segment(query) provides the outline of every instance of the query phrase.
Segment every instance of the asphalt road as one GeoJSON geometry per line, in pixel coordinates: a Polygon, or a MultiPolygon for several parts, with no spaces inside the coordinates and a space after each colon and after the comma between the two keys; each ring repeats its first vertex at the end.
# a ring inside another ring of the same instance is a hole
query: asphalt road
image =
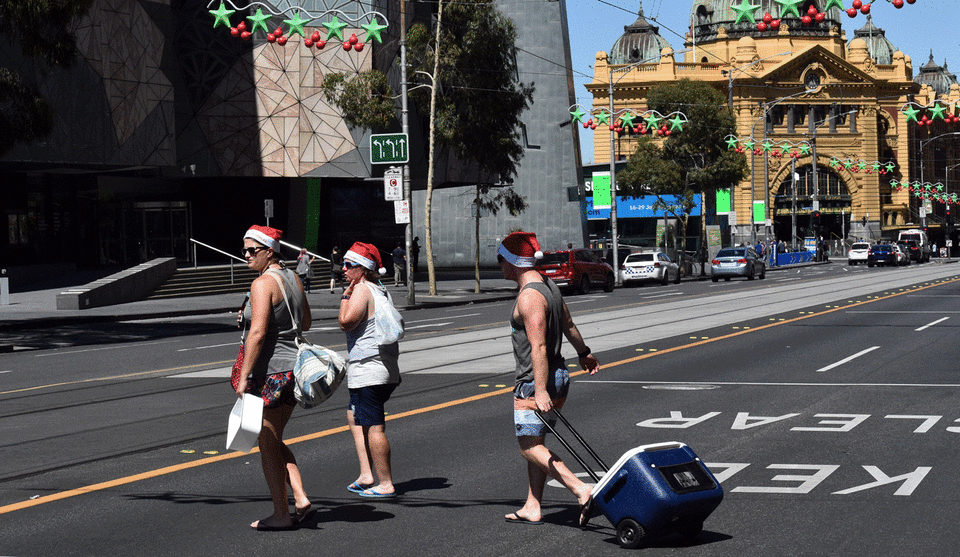
{"type": "MultiPolygon", "coordinates": [[[[407,312],[408,335],[402,343],[403,383],[388,405],[395,475],[401,495],[394,503],[360,499],[344,490],[357,474],[356,457],[345,424],[346,389],[316,410],[296,410],[286,432],[318,514],[296,531],[270,534],[251,531],[246,524],[271,512],[257,454],[225,453],[223,431],[233,398],[226,381],[239,339],[227,316],[121,324],[107,328],[61,337],[54,331],[33,349],[0,356],[0,448],[0,555],[304,555],[429,555],[612,554],[620,551],[610,524],[600,515],[587,530],[577,529],[575,499],[561,488],[547,488],[544,526],[506,525],[501,517],[519,506],[525,495],[525,473],[512,433],[507,302],[407,312]],[[58,348],[49,348],[50,338],[69,338],[58,348]]],[[[958,392],[956,330],[960,316],[960,266],[931,264],[897,269],[850,268],[834,265],[770,273],[765,280],[639,287],[567,298],[572,313],[604,367],[598,376],[576,375],[565,412],[609,463],[634,446],[672,440],[688,443],[720,478],[726,497],[695,543],[672,537],[649,540],[640,551],[648,555],[953,555],[960,539],[952,517],[957,497],[958,392]]],[[[331,320],[317,320],[310,338],[341,349],[344,339],[331,320]]]]}

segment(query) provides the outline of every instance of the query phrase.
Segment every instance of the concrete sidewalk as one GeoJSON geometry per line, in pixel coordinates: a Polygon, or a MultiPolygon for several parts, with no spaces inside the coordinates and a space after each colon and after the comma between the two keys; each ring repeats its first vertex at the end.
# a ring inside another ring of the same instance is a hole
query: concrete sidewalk
{"type": "MultiPolygon", "coordinates": [[[[0,305],[0,330],[9,331],[21,328],[36,328],[89,323],[102,323],[236,312],[245,297],[239,293],[146,300],[80,310],[57,310],[56,295],[70,287],[46,289],[10,293],[10,305],[0,305]]],[[[442,272],[437,275],[437,295],[429,296],[429,285],[423,272],[423,282],[415,282],[415,303],[411,308],[406,305],[408,290],[406,286],[393,286],[389,280],[387,286],[398,308],[405,309],[436,307],[512,299],[516,292],[516,285],[502,278],[499,271],[481,271],[481,293],[475,293],[475,281],[471,270],[459,272],[442,272]]],[[[330,290],[314,288],[307,298],[315,319],[335,318],[340,304],[340,288],[331,295],[330,290]]]]}

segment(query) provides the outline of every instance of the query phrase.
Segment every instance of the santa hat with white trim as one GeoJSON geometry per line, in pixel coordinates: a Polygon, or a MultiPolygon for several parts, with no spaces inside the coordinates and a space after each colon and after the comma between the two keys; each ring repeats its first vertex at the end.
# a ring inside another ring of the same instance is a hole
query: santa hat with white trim
{"type": "Polygon", "coordinates": [[[244,239],[252,239],[265,247],[270,248],[279,254],[280,245],[280,241],[283,236],[283,231],[271,227],[256,225],[252,225],[244,235],[244,239]]]}
{"type": "Polygon", "coordinates": [[[384,275],[387,271],[382,266],[379,250],[374,246],[370,244],[359,242],[355,242],[343,256],[344,261],[348,261],[361,266],[369,270],[377,271],[380,275],[384,275]]]}
{"type": "Polygon", "coordinates": [[[533,268],[536,264],[537,260],[541,259],[543,255],[535,233],[518,231],[512,233],[505,237],[498,249],[498,255],[502,256],[507,262],[518,268],[533,268]]]}

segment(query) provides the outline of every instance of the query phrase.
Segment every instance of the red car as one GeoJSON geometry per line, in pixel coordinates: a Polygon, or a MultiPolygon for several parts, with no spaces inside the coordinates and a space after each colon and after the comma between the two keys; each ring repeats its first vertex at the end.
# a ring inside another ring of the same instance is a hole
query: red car
{"type": "Polygon", "coordinates": [[[602,258],[590,249],[573,249],[567,250],[546,252],[541,260],[536,264],[536,269],[542,276],[550,278],[560,287],[571,287],[583,294],[588,293],[592,285],[602,285],[605,292],[610,292],[614,289],[615,279],[612,267],[601,259],[602,258]]]}

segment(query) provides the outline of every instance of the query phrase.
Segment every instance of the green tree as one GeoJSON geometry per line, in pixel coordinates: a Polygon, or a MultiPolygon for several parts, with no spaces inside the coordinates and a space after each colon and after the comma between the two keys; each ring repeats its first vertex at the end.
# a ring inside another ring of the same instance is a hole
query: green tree
{"type": "Polygon", "coordinates": [[[699,193],[704,197],[721,189],[733,187],[748,176],[748,168],[745,156],[727,148],[724,138],[736,131],[734,116],[726,106],[726,98],[709,84],[685,79],[674,83],[657,85],[651,89],[647,99],[648,107],[664,115],[679,111],[687,115],[688,121],[681,130],[660,142],[647,137],[641,139],[624,169],[617,174],[617,187],[626,196],[654,195],[658,198],[653,207],[677,218],[681,225],[680,251],[684,251],[687,226],[690,215],[696,206],[695,195],[699,193]],[[666,201],[669,195],[676,201],[666,201]]]}
{"type": "Polygon", "coordinates": [[[326,74],[320,87],[324,97],[341,111],[347,124],[355,127],[370,128],[385,128],[395,120],[396,108],[392,89],[387,82],[384,74],[377,70],[370,70],[351,76],[341,72],[326,74]]]}
{"type": "MultiPolygon", "coordinates": [[[[48,72],[54,68],[68,68],[74,63],[76,56],[75,36],[68,30],[72,21],[86,12],[93,0],[0,0],[0,33],[9,43],[19,45],[24,58],[34,62],[37,73],[33,77],[48,72]]],[[[54,112],[39,91],[34,81],[14,67],[0,65],[0,155],[7,153],[18,143],[36,141],[49,135],[54,125],[54,112]]]]}
{"type": "Polygon", "coordinates": [[[473,201],[475,217],[475,292],[480,294],[480,274],[479,270],[480,248],[480,218],[485,214],[497,215],[500,209],[505,207],[511,215],[515,216],[523,212],[527,207],[526,197],[519,194],[511,187],[496,187],[490,184],[482,185],[478,183],[475,188],[475,196],[473,201]]]}
{"type": "MultiPolygon", "coordinates": [[[[431,294],[436,294],[435,271],[433,266],[431,220],[435,148],[449,149],[463,162],[475,165],[478,177],[477,194],[473,203],[481,207],[486,203],[505,203],[511,211],[523,210],[525,204],[516,203],[518,196],[507,193],[484,197],[479,192],[510,183],[517,172],[523,149],[519,128],[520,116],[532,103],[534,87],[519,80],[515,46],[516,34],[513,24],[498,11],[493,0],[463,0],[446,4],[441,0],[438,4],[436,23],[432,30],[422,23],[415,24],[407,34],[407,54],[412,84],[419,83],[427,87],[411,91],[411,96],[422,106],[430,106],[430,149],[425,210],[425,243],[431,294]]],[[[479,277],[479,219],[475,225],[477,250],[475,269],[479,277]]],[[[476,211],[477,220],[484,211],[476,211]]]]}

